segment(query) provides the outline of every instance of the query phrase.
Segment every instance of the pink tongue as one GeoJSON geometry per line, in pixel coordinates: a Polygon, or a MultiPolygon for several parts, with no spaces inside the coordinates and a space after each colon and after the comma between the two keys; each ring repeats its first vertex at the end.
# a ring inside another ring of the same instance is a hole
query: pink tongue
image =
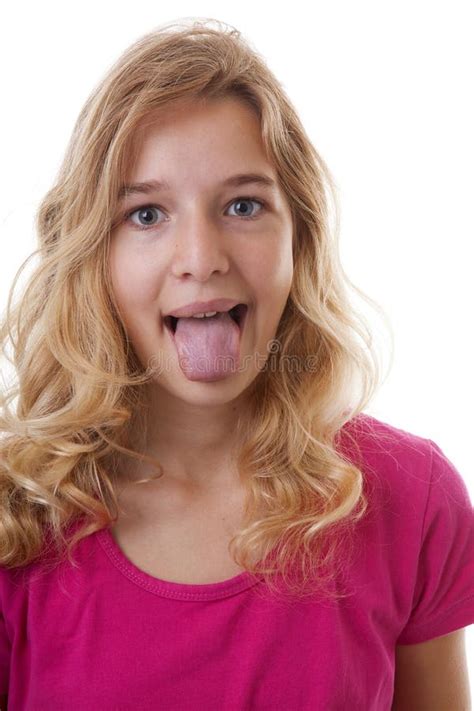
{"type": "Polygon", "coordinates": [[[189,380],[214,380],[235,370],[239,366],[240,346],[240,331],[239,327],[227,312],[222,312],[213,317],[193,318],[179,318],[174,336],[181,369],[189,380]]]}

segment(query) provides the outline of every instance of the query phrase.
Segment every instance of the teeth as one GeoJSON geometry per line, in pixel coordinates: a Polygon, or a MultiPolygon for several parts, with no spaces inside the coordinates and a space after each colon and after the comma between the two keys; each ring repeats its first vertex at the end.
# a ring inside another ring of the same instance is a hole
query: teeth
{"type": "Polygon", "coordinates": [[[217,311],[213,311],[215,312],[204,312],[196,314],[193,315],[193,318],[200,318],[209,317],[213,316],[217,314],[217,311]]]}

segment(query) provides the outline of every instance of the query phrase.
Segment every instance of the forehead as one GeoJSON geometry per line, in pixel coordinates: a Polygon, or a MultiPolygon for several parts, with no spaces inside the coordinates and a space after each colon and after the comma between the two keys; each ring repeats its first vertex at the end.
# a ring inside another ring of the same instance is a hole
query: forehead
{"type": "Polygon", "coordinates": [[[218,98],[184,98],[170,102],[164,106],[156,108],[141,119],[135,133],[141,140],[145,136],[161,133],[171,135],[173,131],[199,129],[199,127],[218,125],[223,129],[227,127],[234,129],[238,127],[243,128],[254,137],[261,138],[260,122],[257,112],[248,102],[234,96],[227,96],[218,98]]]}
{"type": "Polygon", "coordinates": [[[133,170],[140,173],[145,169],[148,173],[152,167],[170,163],[180,164],[184,167],[193,161],[199,161],[209,168],[217,163],[221,163],[224,170],[226,162],[240,162],[243,170],[250,159],[258,159],[260,163],[264,162],[269,163],[262,139],[259,119],[254,109],[242,101],[231,97],[209,100],[191,100],[176,102],[153,112],[143,118],[133,134],[130,153],[133,158],[133,169],[131,165],[128,178],[137,179],[137,175],[130,175],[133,170]]]}

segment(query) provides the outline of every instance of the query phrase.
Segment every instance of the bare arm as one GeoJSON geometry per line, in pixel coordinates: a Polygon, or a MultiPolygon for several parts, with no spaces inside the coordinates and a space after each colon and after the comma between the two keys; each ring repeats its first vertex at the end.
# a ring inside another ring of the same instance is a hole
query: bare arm
{"type": "Polygon", "coordinates": [[[453,632],[419,644],[409,645],[400,645],[396,647],[396,659],[394,692],[392,711],[472,711],[465,643],[465,629],[460,629],[453,632]]]}

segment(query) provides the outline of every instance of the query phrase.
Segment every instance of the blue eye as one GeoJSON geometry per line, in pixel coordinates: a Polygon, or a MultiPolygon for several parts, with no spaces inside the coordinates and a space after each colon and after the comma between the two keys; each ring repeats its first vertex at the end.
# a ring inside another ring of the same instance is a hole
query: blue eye
{"type": "Polygon", "coordinates": [[[139,208],[133,210],[132,212],[128,213],[127,218],[131,220],[134,225],[139,229],[148,229],[155,226],[155,222],[151,224],[152,218],[153,220],[152,212],[157,210],[161,212],[161,210],[159,207],[152,205],[146,205],[139,208]],[[139,219],[145,218],[147,224],[138,224],[131,219],[134,214],[138,214],[139,219]]]}
{"type": "MultiPolygon", "coordinates": [[[[243,198],[238,198],[232,201],[231,205],[235,204],[240,205],[253,202],[258,204],[262,208],[264,208],[264,203],[256,198],[246,197],[241,197],[243,198]]],[[[246,214],[242,215],[242,213],[239,217],[246,219],[253,219],[257,216],[254,214],[250,215],[246,214]]],[[[261,210],[257,212],[258,215],[261,210]]]]}
{"type": "MultiPolygon", "coordinates": [[[[125,221],[131,221],[135,229],[144,230],[152,229],[160,223],[153,222],[153,211],[163,212],[162,210],[158,205],[147,204],[134,209],[125,215],[125,221]],[[138,223],[131,218],[137,213],[139,220],[144,219],[146,224],[138,223]]],[[[262,200],[252,197],[240,197],[233,200],[231,205],[237,204],[239,206],[243,205],[246,203],[255,203],[261,207],[255,214],[248,214],[248,208],[246,214],[235,215],[245,220],[251,220],[257,218],[261,211],[265,209],[265,204],[262,200]]]]}

